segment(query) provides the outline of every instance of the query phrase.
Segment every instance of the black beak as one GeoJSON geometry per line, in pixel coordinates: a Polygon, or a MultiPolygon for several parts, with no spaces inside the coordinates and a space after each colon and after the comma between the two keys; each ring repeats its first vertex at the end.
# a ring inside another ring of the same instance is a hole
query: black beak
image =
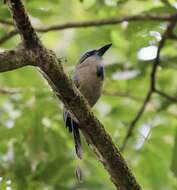
{"type": "Polygon", "coordinates": [[[110,44],[108,44],[104,46],[97,50],[97,54],[100,56],[103,56],[106,51],[112,46],[111,42],[110,44]]]}

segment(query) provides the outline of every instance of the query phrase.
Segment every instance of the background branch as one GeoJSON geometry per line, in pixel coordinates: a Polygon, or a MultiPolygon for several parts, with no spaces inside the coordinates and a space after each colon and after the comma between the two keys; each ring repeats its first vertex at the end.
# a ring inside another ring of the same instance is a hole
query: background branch
{"type": "Polygon", "coordinates": [[[40,28],[36,29],[36,31],[41,32],[47,32],[51,31],[67,29],[72,28],[77,28],[92,27],[97,26],[114,25],[119,24],[126,21],[162,21],[175,21],[177,18],[177,14],[174,14],[170,15],[160,15],[162,16],[156,15],[140,15],[128,16],[121,18],[114,18],[108,19],[94,20],[79,22],[70,22],[68,23],[51,26],[46,27],[44,28],[40,28]]]}
{"type": "Polygon", "coordinates": [[[169,39],[176,40],[177,40],[177,35],[172,33],[169,37],[169,39]]]}
{"type": "Polygon", "coordinates": [[[29,65],[35,65],[35,56],[28,51],[27,51],[24,49],[15,49],[17,50],[12,50],[4,52],[5,53],[0,53],[0,72],[4,72],[9,71],[23,67],[29,65]]]}
{"type": "Polygon", "coordinates": [[[176,99],[174,98],[169,96],[164,93],[161,92],[157,90],[155,90],[156,88],[156,77],[157,69],[160,63],[160,55],[161,51],[164,46],[166,41],[172,33],[176,23],[176,21],[174,21],[169,23],[163,35],[159,44],[156,57],[153,64],[152,69],[150,76],[150,87],[144,100],[143,104],[137,113],[135,117],[132,121],[127,131],[126,135],[124,139],[121,147],[121,151],[123,151],[125,148],[127,144],[129,139],[132,135],[134,129],[137,123],[143,114],[145,110],[147,105],[151,98],[153,93],[155,92],[162,96],[163,96],[174,101],[176,99]]]}
{"type": "Polygon", "coordinates": [[[161,96],[169,100],[170,101],[175,102],[173,103],[177,103],[177,97],[174,97],[167,94],[159,90],[155,89],[155,93],[156,93],[161,96]]]}
{"type": "Polygon", "coordinates": [[[145,98],[143,104],[132,121],[130,124],[130,125],[127,131],[126,135],[124,139],[121,147],[120,148],[120,149],[122,152],[125,148],[127,144],[130,137],[132,136],[133,130],[135,127],[137,122],[138,122],[145,110],[147,105],[149,102],[151,98],[153,91],[150,89],[145,98]]]}
{"type": "Polygon", "coordinates": [[[7,25],[14,26],[13,22],[1,19],[0,18],[0,23],[4,25],[7,25]]]}
{"type": "MultiPolygon", "coordinates": [[[[52,31],[56,31],[74,28],[79,28],[92,27],[99,26],[114,25],[119,24],[125,21],[158,21],[175,21],[177,18],[177,14],[172,14],[168,15],[140,15],[128,16],[121,18],[102,19],[98,20],[94,20],[79,22],[70,22],[62,24],[55,25],[44,27],[39,28],[35,28],[36,31],[39,32],[43,33],[52,31]]],[[[4,43],[4,42],[17,34],[18,34],[18,32],[17,30],[13,30],[8,34],[0,38],[0,44],[4,43]]],[[[2,20],[1,19],[2,23],[7,23],[10,25],[12,25],[12,23],[8,21],[4,21],[2,20]]],[[[171,35],[171,38],[177,38],[173,35],[171,35]]]]}
{"type": "Polygon", "coordinates": [[[2,44],[13,37],[17,34],[19,33],[15,30],[12,31],[0,38],[0,46],[2,44]]]}

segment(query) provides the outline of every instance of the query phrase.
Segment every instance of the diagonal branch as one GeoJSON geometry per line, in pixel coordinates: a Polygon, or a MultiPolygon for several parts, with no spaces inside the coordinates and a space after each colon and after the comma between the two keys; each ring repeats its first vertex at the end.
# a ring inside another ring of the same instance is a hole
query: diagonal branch
{"type": "MultiPolygon", "coordinates": [[[[151,98],[153,93],[155,92],[162,96],[167,97],[167,95],[156,90],[156,77],[157,69],[160,63],[160,55],[161,51],[164,46],[166,41],[171,35],[176,23],[176,21],[172,21],[174,22],[170,22],[165,31],[159,44],[156,57],[154,61],[154,62],[150,76],[150,87],[144,100],[143,104],[137,113],[135,117],[132,121],[127,131],[126,135],[124,139],[121,147],[121,151],[123,151],[125,148],[127,144],[129,139],[132,135],[134,129],[137,123],[143,114],[145,110],[147,105],[151,98]]],[[[174,98],[168,96],[168,99],[173,99],[174,102],[174,98]]]]}
{"type": "Polygon", "coordinates": [[[98,158],[102,163],[110,174],[111,178],[117,189],[122,190],[140,190],[140,187],[135,178],[132,174],[127,165],[125,161],[121,155],[119,151],[113,143],[111,137],[108,135],[103,126],[95,117],[91,111],[85,99],[76,88],[71,80],[69,80],[63,70],[61,63],[53,52],[43,47],[38,38],[29,21],[28,17],[20,0],[7,0],[11,13],[12,14],[19,32],[21,36],[28,51],[32,54],[30,63],[33,63],[34,60],[37,65],[42,71],[45,75],[49,83],[52,87],[57,95],[57,96],[64,104],[68,110],[70,110],[77,119],[80,125],[85,127],[80,128],[86,139],[93,148],[98,158]],[[32,34],[25,34],[29,32],[32,34]],[[36,59],[32,59],[33,57],[36,59]],[[31,47],[30,42],[32,45],[31,47]]]}
{"type": "Polygon", "coordinates": [[[129,139],[132,135],[134,129],[137,123],[143,114],[146,108],[146,107],[150,100],[153,92],[152,89],[150,89],[147,94],[142,105],[134,118],[130,124],[130,125],[127,132],[121,147],[120,149],[122,152],[125,148],[127,144],[129,139]]]}
{"type": "Polygon", "coordinates": [[[7,0],[8,5],[10,9],[10,11],[18,31],[20,35],[25,46],[29,48],[40,47],[41,45],[41,43],[38,37],[31,24],[30,23],[28,16],[25,13],[24,7],[20,0],[14,1],[16,0],[11,1],[7,0]]]}
{"type": "MultiPolygon", "coordinates": [[[[94,20],[78,22],[70,22],[62,24],[55,25],[34,29],[38,32],[42,32],[42,33],[46,32],[63,30],[68,29],[75,28],[79,28],[92,27],[99,26],[114,25],[119,24],[125,21],[131,22],[132,21],[158,21],[175,21],[177,18],[177,14],[169,14],[167,15],[138,15],[128,16],[121,18],[102,19],[98,20],[94,20]]],[[[4,43],[7,40],[11,37],[12,37],[19,33],[18,32],[17,30],[10,31],[11,35],[9,34],[6,35],[1,38],[0,39],[0,44],[4,43]]],[[[0,20],[0,22],[5,23],[11,25],[12,23],[8,21],[6,21],[0,20]]],[[[175,37],[176,36],[172,35],[171,38],[174,39],[175,37]]]]}
{"type": "Polygon", "coordinates": [[[171,35],[174,28],[176,24],[177,19],[176,21],[169,23],[165,31],[159,44],[156,57],[154,61],[154,63],[152,69],[151,76],[151,80],[150,89],[153,91],[155,91],[156,85],[156,77],[157,69],[160,63],[160,53],[165,44],[166,41],[170,35],[171,35]]]}

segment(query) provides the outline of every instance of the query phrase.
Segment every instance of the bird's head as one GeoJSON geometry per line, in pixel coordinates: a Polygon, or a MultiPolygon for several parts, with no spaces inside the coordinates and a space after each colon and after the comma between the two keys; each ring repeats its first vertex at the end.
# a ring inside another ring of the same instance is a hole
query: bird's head
{"type": "Polygon", "coordinates": [[[101,58],[105,53],[111,46],[113,44],[108,44],[96,50],[89,51],[84,54],[80,59],[79,63],[81,64],[82,63],[88,58],[92,56],[96,56],[101,58]]]}

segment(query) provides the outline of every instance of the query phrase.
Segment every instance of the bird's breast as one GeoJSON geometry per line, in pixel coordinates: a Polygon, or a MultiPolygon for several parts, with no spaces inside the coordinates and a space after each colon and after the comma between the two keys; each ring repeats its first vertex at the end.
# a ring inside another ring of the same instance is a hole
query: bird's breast
{"type": "Polygon", "coordinates": [[[78,72],[76,73],[77,75],[78,80],[79,84],[79,88],[81,92],[85,97],[88,101],[90,105],[90,106],[94,106],[94,105],[97,101],[99,98],[101,94],[103,83],[103,79],[104,73],[103,66],[98,64],[96,64],[92,66],[88,65],[85,66],[80,68],[78,72]]]}

